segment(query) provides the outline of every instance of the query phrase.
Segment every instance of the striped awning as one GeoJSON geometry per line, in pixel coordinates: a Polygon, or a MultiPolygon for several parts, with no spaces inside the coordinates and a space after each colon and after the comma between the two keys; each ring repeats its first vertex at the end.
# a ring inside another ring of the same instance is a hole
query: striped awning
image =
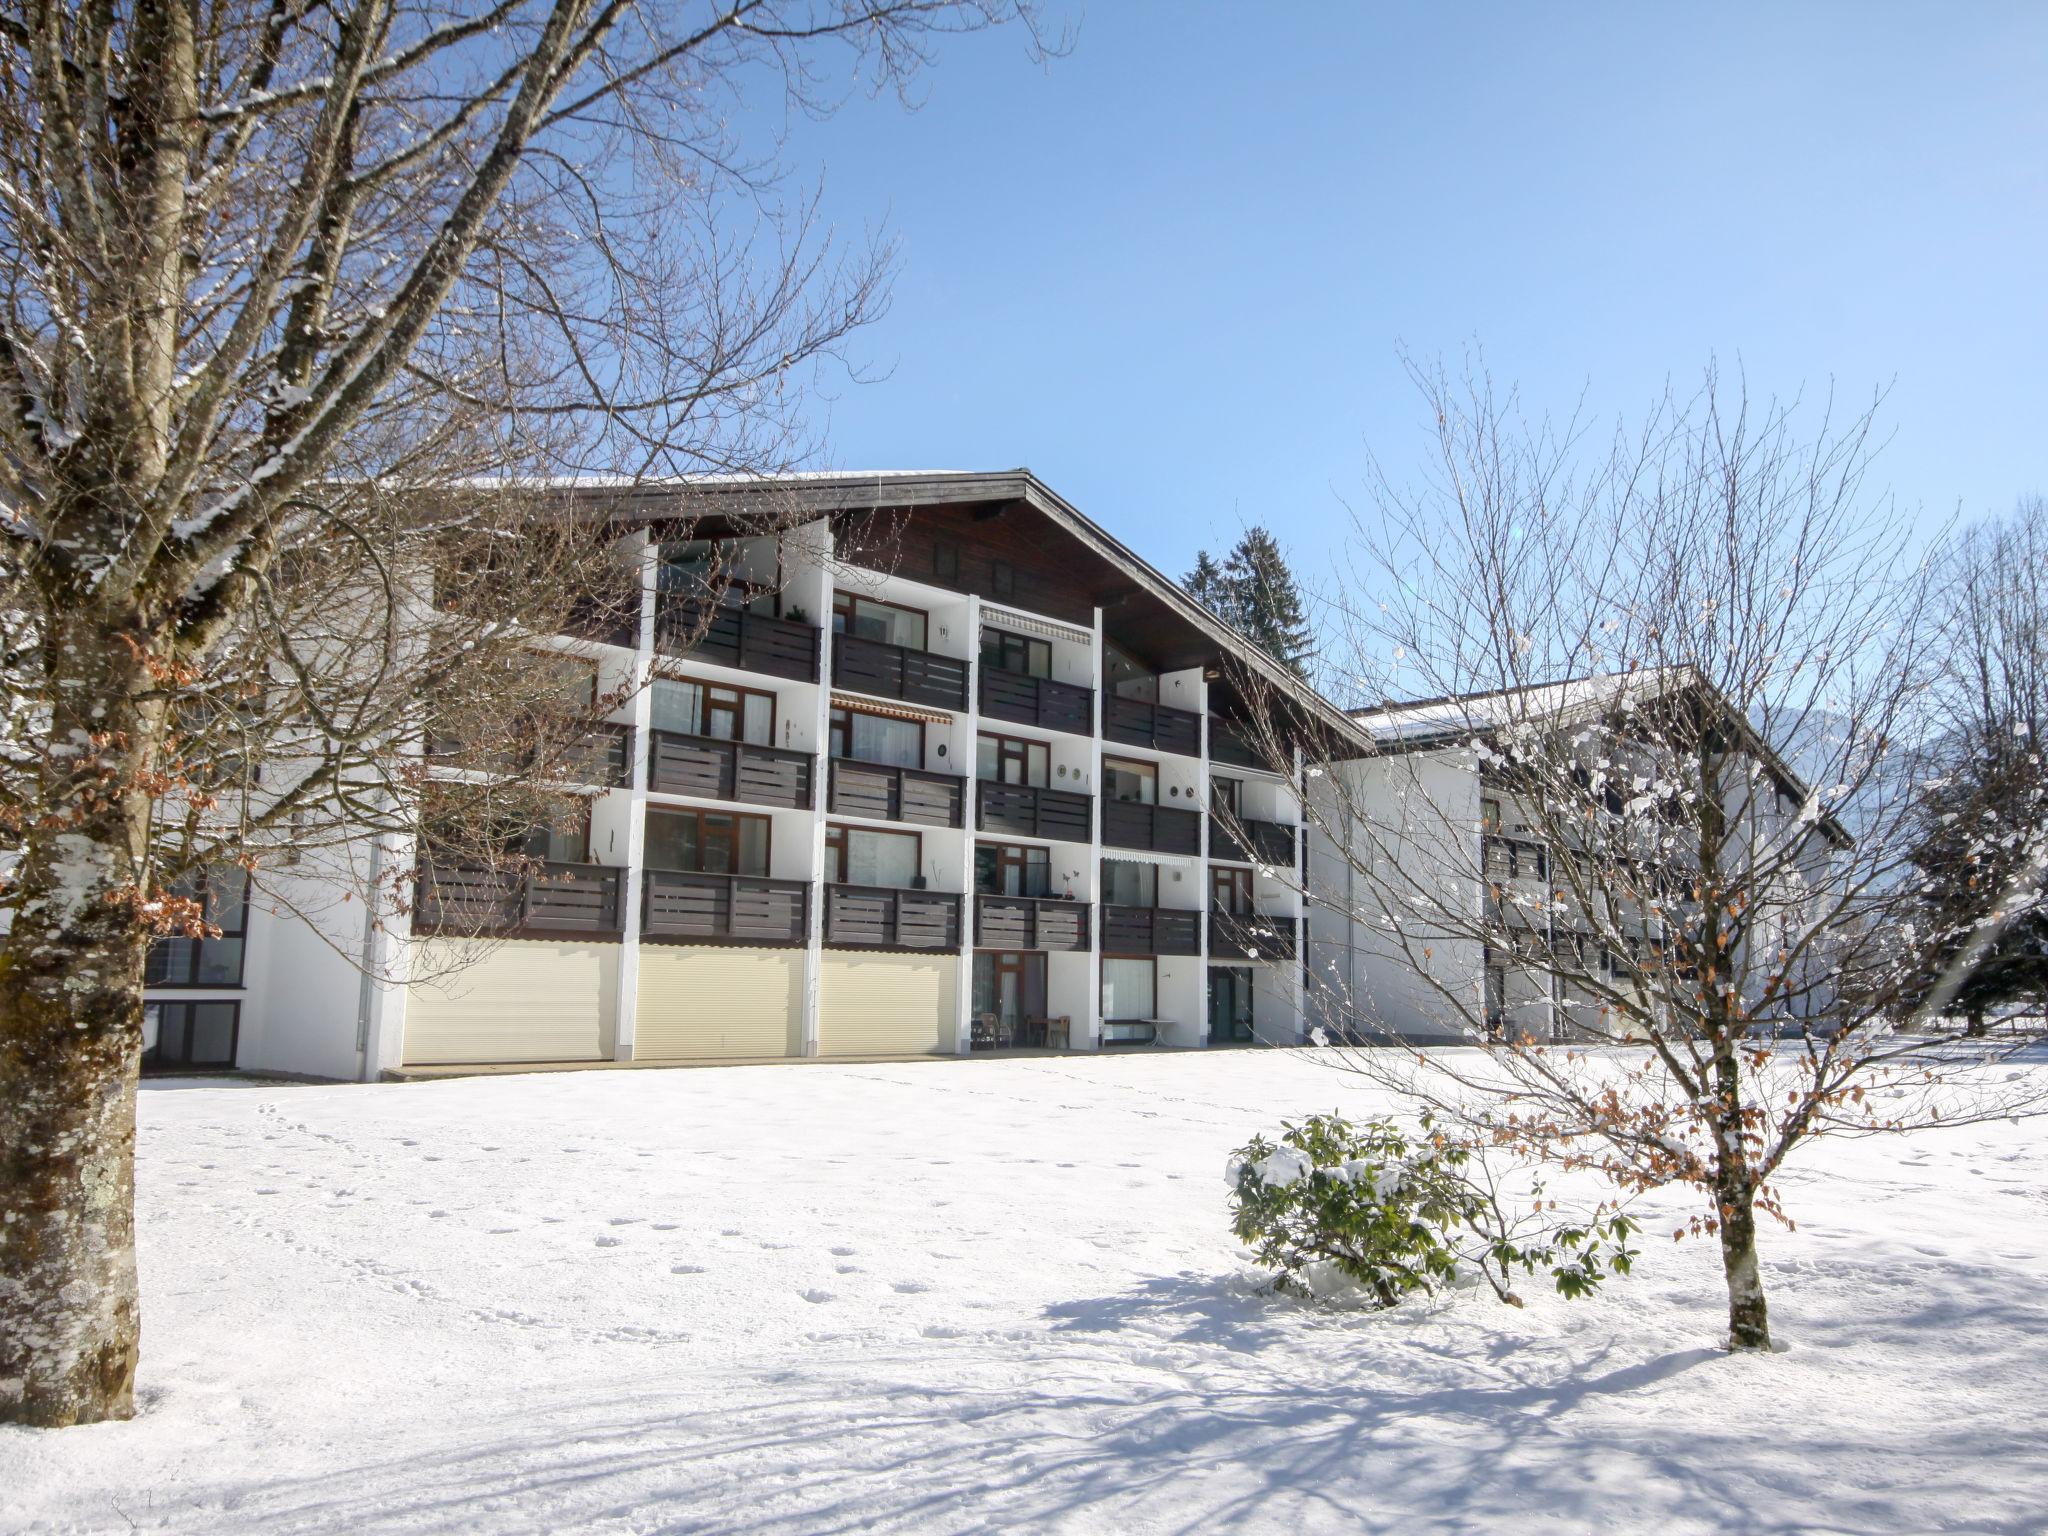
{"type": "Polygon", "coordinates": [[[1057,640],[1085,647],[1092,645],[1093,636],[1090,631],[1010,610],[997,608],[984,603],[980,612],[985,626],[993,625],[1009,632],[1021,633],[1051,640],[1057,640]]]}
{"type": "Polygon", "coordinates": [[[831,697],[831,706],[873,715],[927,724],[950,725],[952,718],[949,714],[898,703],[880,701],[863,696],[851,696],[834,693],[831,697]]]}

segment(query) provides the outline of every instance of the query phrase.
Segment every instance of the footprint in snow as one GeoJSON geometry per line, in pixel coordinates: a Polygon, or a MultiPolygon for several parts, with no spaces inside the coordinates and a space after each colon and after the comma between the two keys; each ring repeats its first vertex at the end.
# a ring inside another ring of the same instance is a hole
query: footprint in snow
{"type": "Polygon", "coordinates": [[[829,1253],[836,1257],[849,1257],[855,1255],[856,1249],[851,1245],[838,1245],[830,1248],[829,1253]]]}
{"type": "Polygon", "coordinates": [[[814,1304],[828,1303],[836,1299],[835,1294],[827,1290],[813,1287],[801,1293],[803,1299],[814,1304]]]}
{"type": "Polygon", "coordinates": [[[902,1294],[917,1294],[929,1291],[930,1287],[927,1283],[919,1281],[899,1281],[893,1283],[892,1290],[902,1294]]]}
{"type": "Polygon", "coordinates": [[[615,1236],[607,1235],[600,1235],[594,1239],[594,1246],[601,1248],[609,1248],[623,1246],[624,1239],[615,1236]]]}
{"type": "Polygon", "coordinates": [[[676,1275],[689,1275],[702,1274],[708,1272],[704,1266],[689,1264],[677,1264],[671,1266],[670,1273],[676,1275]]]}

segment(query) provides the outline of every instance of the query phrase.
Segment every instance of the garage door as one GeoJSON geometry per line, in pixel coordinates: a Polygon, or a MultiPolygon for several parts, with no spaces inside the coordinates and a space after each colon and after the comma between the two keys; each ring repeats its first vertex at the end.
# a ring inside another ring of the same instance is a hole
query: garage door
{"type": "Polygon", "coordinates": [[[635,1060],[706,1060],[795,1056],[801,1053],[802,952],[789,950],[697,949],[646,945],[640,950],[638,998],[633,1047],[635,1060]]]}
{"type": "Polygon", "coordinates": [[[953,1053],[957,1038],[956,1005],[957,957],[898,954],[860,956],[828,951],[823,957],[819,1026],[821,1054],[834,1057],[953,1053]]]}
{"type": "Polygon", "coordinates": [[[404,1063],[410,1065],[604,1060],[610,1058],[620,945],[584,942],[492,941],[435,938],[415,942],[412,975],[421,979],[409,987],[406,1006],[404,1063]]]}

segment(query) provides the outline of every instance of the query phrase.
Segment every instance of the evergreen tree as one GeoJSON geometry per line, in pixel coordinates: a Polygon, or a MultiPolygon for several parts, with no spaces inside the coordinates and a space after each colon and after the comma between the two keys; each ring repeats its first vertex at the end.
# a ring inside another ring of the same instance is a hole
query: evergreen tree
{"type": "Polygon", "coordinates": [[[1219,618],[1257,643],[1260,647],[1297,675],[1306,677],[1306,662],[1313,651],[1301,594],[1276,540],[1262,527],[1248,529],[1220,566],[1207,550],[1199,551],[1195,565],[1182,580],[1185,589],[1219,618]]]}
{"type": "Polygon", "coordinates": [[[1260,647],[1296,675],[1306,677],[1306,665],[1312,653],[1312,640],[1300,591],[1278,543],[1266,529],[1255,526],[1247,530],[1224,564],[1224,578],[1236,611],[1233,622],[1260,647]]]}

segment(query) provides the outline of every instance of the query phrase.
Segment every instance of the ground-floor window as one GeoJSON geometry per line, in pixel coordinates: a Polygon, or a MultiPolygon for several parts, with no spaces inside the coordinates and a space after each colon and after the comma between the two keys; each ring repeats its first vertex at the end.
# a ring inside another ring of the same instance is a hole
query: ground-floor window
{"type": "Polygon", "coordinates": [[[240,1004],[236,1001],[166,1001],[149,1001],[145,1005],[145,1032],[154,1042],[143,1056],[142,1067],[151,1071],[228,1069],[235,1066],[240,1004]]]}
{"type": "Polygon", "coordinates": [[[1212,1043],[1248,1042],[1254,1039],[1253,1016],[1253,969],[1248,966],[1219,966],[1210,968],[1208,986],[1209,1038],[1212,1043]]]}
{"type": "Polygon", "coordinates": [[[978,951],[974,954],[972,982],[973,1044],[978,1050],[1027,1042],[1029,1021],[1044,1019],[1047,1005],[1047,958],[1042,952],[978,951]]]}
{"type": "Polygon", "coordinates": [[[1101,960],[1101,1012],[1104,1020],[1148,1020],[1157,1018],[1156,993],[1156,960],[1152,957],[1106,957],[1101,960]]]}

